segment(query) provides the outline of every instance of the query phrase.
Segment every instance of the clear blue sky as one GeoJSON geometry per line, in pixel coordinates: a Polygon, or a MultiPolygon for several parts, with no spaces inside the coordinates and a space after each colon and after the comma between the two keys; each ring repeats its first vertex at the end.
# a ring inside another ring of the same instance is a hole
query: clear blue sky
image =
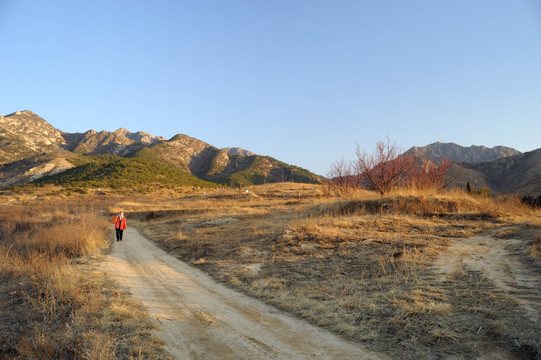
{"type": "Polygon", "coordinates": [[[440,141],[462,145],[509,146],[525,152],[541,148],[541,0],[460,0],[444,1],[344,0],[170,1],[102,0],[82,1],[0,0],[0,115],[30,109],[64,132],[83,132],[90,129],[112,131],[120,127],[169,138],[181,132],[219,147],[241,147],[325,175],[334,160],[352,157],[357,144],[371,152],[375,142],[388,136],[404,149],[440,141]]]}

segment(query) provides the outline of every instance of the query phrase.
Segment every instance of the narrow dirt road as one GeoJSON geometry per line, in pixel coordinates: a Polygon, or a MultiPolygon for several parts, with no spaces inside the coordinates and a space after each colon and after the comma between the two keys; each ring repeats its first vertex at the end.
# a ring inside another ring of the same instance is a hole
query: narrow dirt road
{"type": "Polygon", "coordinates": [[[116,281],[125,286],[161,325],[159,333],[173,356],[178,359],[359,359],[381,359],[385,357],[367,351],[359,346],[343,340],[337,336],[284,313],[259,301],[232,290],[214,281],[205,274],[169,255],[144,238],[133,227],[125,230],[123,242],[116,242],[112,251],[99,266],[101,270],[107,273],[116,281]]]}
{"type": "Polygon", "coordinates": [[[495,238],[492,233],[479,236],[474,236],[466,239],[456,240],[434,264],[435,271],[440,281],[446,281],[450,275],[467,270],[479,271],[497,287],[521,306],[531,321],[535,323],[541,321],[541,277],[534,268],[520,260],[520,250],[526,247],[526,240],[514,238],[504,239],[495,238]]]}

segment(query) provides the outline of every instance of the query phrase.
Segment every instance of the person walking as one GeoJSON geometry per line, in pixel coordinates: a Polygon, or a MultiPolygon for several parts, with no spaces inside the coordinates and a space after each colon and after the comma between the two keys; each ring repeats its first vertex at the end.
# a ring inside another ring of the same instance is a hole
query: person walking
{"type": "Polygon", "coordinates": [[[125,230],[127,226],[126,223],[126,219],[124,216],[124,214],[122,210],[117,217],[115,222],[116,236],[116,241],[122,241],[123,234],[123,230],[125,230]]]}

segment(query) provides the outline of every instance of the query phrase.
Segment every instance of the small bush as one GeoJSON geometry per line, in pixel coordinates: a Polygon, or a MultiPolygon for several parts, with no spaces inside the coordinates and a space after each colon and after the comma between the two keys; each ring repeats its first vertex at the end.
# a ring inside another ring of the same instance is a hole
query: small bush
{"type": "Polygon", "coordinates": [[[478,189],[475,193],[480,196],[490,198],[492,194],[491,195],[491,191],[488,187],[484,187],[479,190],[478,189]]]}
{"type": "Polygon", "coordinates": [[[527,195],[529,196],[523,196],[521,199],[522,202],[532,207],[533,208],[541,208],[541,195],[537,196],[527,195]]]}

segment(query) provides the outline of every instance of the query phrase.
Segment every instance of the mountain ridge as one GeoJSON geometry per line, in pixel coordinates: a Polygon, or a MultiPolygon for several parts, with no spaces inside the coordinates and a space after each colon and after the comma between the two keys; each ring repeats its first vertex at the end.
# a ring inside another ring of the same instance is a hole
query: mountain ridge
{"type": "MultiPolygon", "coordinates": [[[[199,183],[195,178],[205,181],[234,186],[248,185],[267,182],[288,181],[321,183],[323,178],[304,169],[283,163],[276,159],[256,154],[241,148],[231,148],[219,149],[205,142],[183,134],[177,134],[169,140],[140,131],[133,133],[123,127],[112,132],[89,130],[83,133],[69,133],[60,131],[33,112],[26,110],[0,117],[0,188],[17,185],[36,180],[41,177],[54,176],[57,183],[63,172],[77,166],[69,166],[77,156],[96,156],[109,154],[137,161],[148,166],[156,166],[164,174],[163,167],[174,170],[173,175],[194,184],[199,183]],[[195,177],[179,177],[177,170],[195,177]]],[[[114,166],[133,166],[135,162],[121,161],[114,166]]],[[[88,167],[87,172],[98,167],[88,167]]]]}
{"type": "MultiPolygon", "coordinates": [[[[105,169],[114,168],[121,172],[130,167],[137,174],[157,183],[168,177],[173,177],[183,184],[193,186],[212,183],[239,186],[286,181],[320,183],[325,182],[323,178],[297,166],[287,164],[268,156],[262,156],[241,148],[218,148],[201,140],[182,134],[177,134],[169,140],[140,131],[133,133],[122,127],[112,132],[89,130],[83,133],[66,133],[55,128],[48,122],[31,111],[25,110],[0,117],[0,188],[19,185],[45,178],[51,177],[51,182],[62,183],[62,177],[68,174],[74,179],[83,175],[75,168],[92,162],[99,165],[86,165],[84,176],[98,178],[105,169]],[[152,171],[143,170],[144,166],[153,168],[159,176],[149,175],[152,171]],[[92,157],[103,155],[117,156],[123,159],[105,157],[93,159],[92,157]]],[[[446,158],[454,162],[452,172],[457,176],[451,185],[464,188],[468,182],[477,189],[487,187],[495,193],[513,192],[523,194],[541,194],[541,149],[524,153],[505,146],[488,147],[475,145],[465,147],[452,143],[436,142],[422,147],[412,147],[406,153],[424,157],[436,162],[446,158]]],[[[110,184],[110,179],[103,179],[102,184],[110,184]]],[[[130,176],[129,172],[124,172],[125,176],[130,176]]]]}
{"type": "Polygon", "coordinates": [[[454,162],[468,162],[475,163],[486,162],[520,154],[521,152],[512,148],[504,146],[496,146],[489,148],[485,146],[481,146],[473,145],[466,147],[452,143],[437,142],[421,147],[412,147],[405,153],[424,158],[430,158],[431,161],[438,163],[443,159],[447,159],[454,162]]]}

